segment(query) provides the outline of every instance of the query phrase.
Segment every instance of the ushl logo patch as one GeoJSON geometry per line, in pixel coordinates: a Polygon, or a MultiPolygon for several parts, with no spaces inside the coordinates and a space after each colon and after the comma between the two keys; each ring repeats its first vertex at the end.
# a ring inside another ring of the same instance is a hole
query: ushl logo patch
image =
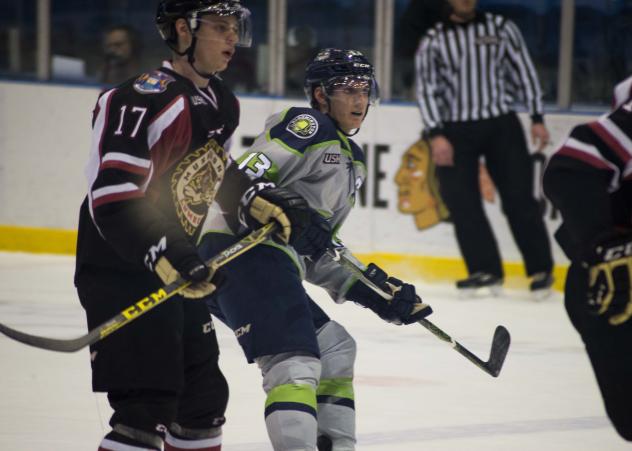
{"type": "Polygon", "coordinates": [[[202,96],[196,95],[194,95],[190,97],[192,105],[194,106],[203,105],[208,105],[208,103],[202,96]]]}
{"type": "Polygon", "coordinates": [[[326,164],[340,164],[341,159],[341,155],[336,153],[325,153],[323,159],[323,163],[326,164]]]}

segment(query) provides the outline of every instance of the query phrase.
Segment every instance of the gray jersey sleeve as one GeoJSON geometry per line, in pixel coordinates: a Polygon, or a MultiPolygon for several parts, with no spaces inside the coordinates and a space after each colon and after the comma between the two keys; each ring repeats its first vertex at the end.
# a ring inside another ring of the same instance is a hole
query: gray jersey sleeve
{"type": "MultiPolygon", "coordinates": [[[[311,262],[306,259],[306,268],[305,279],[309,282],[324,288],[336,303],[342,303],[346,301],[345,295],[349,289],[357,280],[355,276],[328,255],[325,255],[316,262],[311,262]]],[[[360,268],[364,270],[364,265],[346,248],[338,248],[339,252],[354,263],[360,268]]]]}

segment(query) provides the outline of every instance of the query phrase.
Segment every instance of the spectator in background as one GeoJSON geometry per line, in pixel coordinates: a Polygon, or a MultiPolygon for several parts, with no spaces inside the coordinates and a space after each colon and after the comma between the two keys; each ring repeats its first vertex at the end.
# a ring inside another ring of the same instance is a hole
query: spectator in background
{"type": "Polygon", "coordinates": [[[449,0],[453,10],[449,20],[437,23],[423,38],[416,55],[417,95],[426,135],[430,140],[432,156],[437,166],[441,195],[447,205],[454,224],[458,244],[465,261],[469,275],[466,279],[457,281],[457,288],[469,291],[488,286],[493,291],[503,283],[503,269],[498,246],[482,205],[478,175],[480,158],[484,155],[488,170],[497,188],[513,235],[525,261],[527,275],[531,277],[530,290],[538,297],[546,296],[553,282],[552,272],[553,266],[549,240],[533,190],[533,167],[520,121],[512,108],[511,100],[516,97],[514,82],[518,82],[532,121],[531,138],[541,152],[549,141],[549,133],[543,122],[541,91],[537,76],[520,32],[514,23],[499,15],[476,11],[477,0],[449,0]]]}
{"type": "Polygon", "coordinates": [[[306,65],[316,54],[318,49],[316,32],[313,28],[307,25],[291,27],[287,33],[286,54],[286,87],[285,91],[286,95],[294,97],[304,97],[304,91],[303,83],[306,65]]]}
{"type": "Polygon", "coordinates": [[[140,71],[139,59],[140,55],[140,41],[137,33],[131,26],[125,25],[116,25],[107,29],[103,36],[103,41],[104,63],[100,80],[103,84],[117,85],[137,75],[140,71]]]}

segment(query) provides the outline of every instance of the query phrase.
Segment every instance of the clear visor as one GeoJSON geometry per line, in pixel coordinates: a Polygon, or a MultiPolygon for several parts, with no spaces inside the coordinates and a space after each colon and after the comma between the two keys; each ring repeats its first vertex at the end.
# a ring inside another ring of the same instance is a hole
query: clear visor
{"type": "Polygon", "coordinates": [[[252,43],[252,28],[250,11],[245,7],[227,2],[213,5],[198,11],[189,19],[189,25],[198,40],[207,41],[235,41],[235,46],[246,47],[250,47],[252,43]]]}
{"type": "Polygon", "coordinates": [[[326,93],[330,96],[334,96],[337,94],[343,94],[351,96],[358,95],[366,95],[368,98],[370,106],[379,103],[379,88],[375,79],[371,76],[355,76],[349,76],[337,77],[328,81],[324,86],[326,93]]]}

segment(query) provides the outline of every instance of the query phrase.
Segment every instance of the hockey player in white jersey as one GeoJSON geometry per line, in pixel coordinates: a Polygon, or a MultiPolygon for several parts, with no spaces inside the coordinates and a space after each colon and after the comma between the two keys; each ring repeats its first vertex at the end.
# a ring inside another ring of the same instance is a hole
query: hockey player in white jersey
{"type": "MultiPolygon", "coordinates": [[[[299,257],[292,247],[269,241],[225,266],[226,281],[207,302],[211,311],[233,329],[249,362],[256,362],[261,370],[266,393],[265,420],[269,436],[275,450],[355,450],[355,412],[352,380],[356,349],[355,342],[342,326],[331,320],[309,297],[302,285],[303,279],[326,289],[335,302],[353,301],[376,312],[384,320],[399,324],[410,324],[430,314],[432,310],[417,297],[413,286],[392,278],[374,264],[369,265],[364,275],[394,296],[388,303],[322,252],[309,258],[299,257]]],[[[306,68],[305,89],[311,108],[293,107],[269,117],[264,131],[238,162],[241,169],[260,182],[252,190],[262,189],[270,182],[300,195],[319,213],[324,229],[339,230],[354,204],[357,193],[366,176],[365,157],[360,147],[350,139],[359,129],[371,105],[379,96],[372,65],[360,52],[352,50],[326,49],[319,52],[306,68]]],[[[210,256],[236,239],[232,232],[239,218],[212,214],[200,243],[200,251],[203,256],[210,256]]],[[[245,214],[252,208],[247,192],[241,200],[241,209],[245,214]]],[[[334,238],[332,243],[350,259],[354,256],[334,238]]],[[[255,226],[247,214],[240,222],[245,226],[255,226]]]]}

